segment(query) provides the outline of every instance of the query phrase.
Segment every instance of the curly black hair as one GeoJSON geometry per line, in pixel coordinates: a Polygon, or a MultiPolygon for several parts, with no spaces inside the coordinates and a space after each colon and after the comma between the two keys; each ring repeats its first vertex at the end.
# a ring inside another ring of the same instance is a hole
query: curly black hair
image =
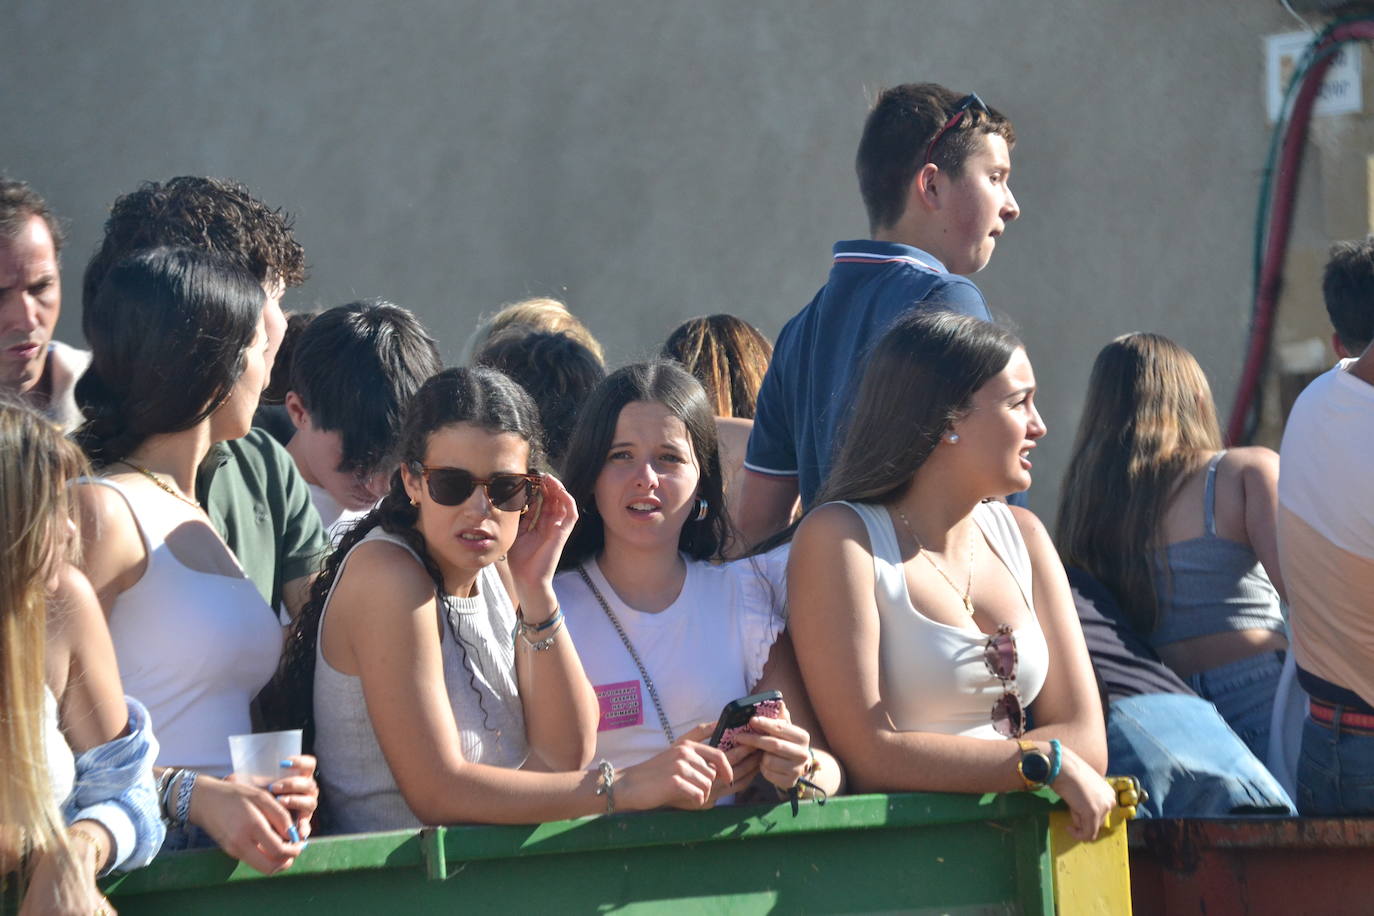
{"type": "Polygon", "coordinates": [[[161,246],[180,246],[212,252],[252,274],[261,284],[279,280],[286,287],[300,286],[307,276],[303,250],[293,235],[293,218],[281,209],[274,209],[254,198],[243,184],[223,179],[182,175],[164,183],[146,182],[136,191],[118,197],[105,224],[104,239],[86,267],[82,291],[83,308],[91,303],[110,269],[130,252],[161,246]]]}

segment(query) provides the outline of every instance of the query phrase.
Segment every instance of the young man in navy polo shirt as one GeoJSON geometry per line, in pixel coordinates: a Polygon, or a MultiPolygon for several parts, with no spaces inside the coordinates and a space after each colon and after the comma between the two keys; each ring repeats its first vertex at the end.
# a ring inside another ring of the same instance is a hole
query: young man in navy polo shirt
{"type": "Polygon", "coordinates": [[[1016,137],[1009,121],[974,95],[961,96],[940,85],[906,84],[884,91],[868,117],[855,161],[860,187],[869,218],[871,239],[837,242],[829,280],[814,300],[783,327],[761,390],[745,463],[747,471],[738,507],[731,511],[748,545],[786,526],[798,495],[808,509],[827,473],[865,353],[897,316],[914,307],[939,307],[987,319],[991,317],[982,294],[967,276],[985,267],[1006,224],[1020,214],[1009,186],[1010,152],[1016,137]]]}

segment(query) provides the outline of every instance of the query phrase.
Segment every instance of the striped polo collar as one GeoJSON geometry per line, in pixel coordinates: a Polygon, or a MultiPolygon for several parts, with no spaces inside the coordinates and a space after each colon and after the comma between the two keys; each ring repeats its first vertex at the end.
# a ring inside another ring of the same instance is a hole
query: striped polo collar
{"type": "Polygon", "coordinates": [[[875,265],[897,263],[908,263],[936,273],[944,274],[948,272],[939,260],[923,250],[897,243],[881,242],[870,240],[855,240],[836,243],[834,247],[834,263],[859,264],[866,263],[875,265]]]}

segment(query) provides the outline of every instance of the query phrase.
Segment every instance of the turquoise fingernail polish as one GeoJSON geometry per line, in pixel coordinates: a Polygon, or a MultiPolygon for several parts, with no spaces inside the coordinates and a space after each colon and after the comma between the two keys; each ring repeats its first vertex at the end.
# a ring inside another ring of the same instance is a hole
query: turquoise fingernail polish
{"type": "Polygon", "coordinates": [[[294,764],[289,760],[280,760],[279,763],[279,767],[284,768],[291,768],[294,764]]]}

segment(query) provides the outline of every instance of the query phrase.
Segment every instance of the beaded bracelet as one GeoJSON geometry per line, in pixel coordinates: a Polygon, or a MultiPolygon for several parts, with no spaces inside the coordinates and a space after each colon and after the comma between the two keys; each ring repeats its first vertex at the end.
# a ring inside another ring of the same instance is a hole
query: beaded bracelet
{"type": "Polygon", "coordinates": [[[1049,743],[1051,748],[1050,763],[1050,770],[1044,785],[1052,785],[1055,780],[1059,775],[1062,767],[1062,750],[1061,743],[1056,739],[1051,739],[1049,743]]]}

